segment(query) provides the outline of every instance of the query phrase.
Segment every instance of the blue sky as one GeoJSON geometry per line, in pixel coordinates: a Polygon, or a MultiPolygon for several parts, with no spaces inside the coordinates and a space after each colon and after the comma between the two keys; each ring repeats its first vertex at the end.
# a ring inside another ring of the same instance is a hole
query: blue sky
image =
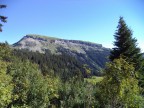
{"type": "Polygon", "coordinates": [[[52,36],[65,39],[81,40],[88,41],[103,44],[103,46],[110,48],[112,47],[114,39],[113,35],[114,35],[118,22],[120,16],[123,16],[127,24],[133,31],[133,35],[138,41],[140,47],[144,50],[144,12],[143,14],[144,6],[144,0],[1,0],[1,2],[6,4],[8,7],[5,9],[0,10],[1,14],[8,16],[8,22],[4,24],[3,31],[0,35],[0,41],[2,42],[7,41],[11,44],[16,42],[20,39],[27,34],[39,34],[43,35],[52,36]]]}

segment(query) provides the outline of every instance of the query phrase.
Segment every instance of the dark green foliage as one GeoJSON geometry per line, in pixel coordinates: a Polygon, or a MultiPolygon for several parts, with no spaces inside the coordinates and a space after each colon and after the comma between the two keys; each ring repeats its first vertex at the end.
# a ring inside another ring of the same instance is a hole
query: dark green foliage
{"type": "MultiPolygon", "coordinates": [[[[73,55],[70,50],[60,47],[58,50],[58,52],[62,52],[60,53],[65,54],[72,56],[74,56],[80,63],[84,65],[86,64],[88,69],[89,67],[91,70],[90,76],[91,75],[101,76],[103,74],[101,70],[105,67],[105,63],[108,62],[108,58],[107,58],[109,55],[110,50],[106,49],[108,50],[98,51],[92,49],[88,49],[90,50],[82,49],[87,53],[85,54],[76,52],[72,52],[75,54],[73,55]]],[[[86,75],[85,77],[87,77],[86,75]]]]}
{"type": "Polygon", "coordinates": [[[117,30],[114,36],[115,38],[114,46],[115,46],[111,52],[110,56],[110,60],[113,61],[115,59],[121,58],[119,57],[121,56],[125,57],[125,58],[128,62],[133,63],[135,68],[137,71],[141,69],[142,65],[142,53],[141,55],[140,50],[137,46],[137,42],[136,44],[137,40],[134,38],[132,38],[132,31],[129,29],[124,20],[123,17],[120,17],[119,23],[117,29],[117,30]]]}
{"type": "Polygon", "coordinates": [[[0,60],[2,60],[8,62],[11,60],[12,56],[11,55],[11,51],[12,51],[7,43],[0,43],[0,60]]]}
{"type": "Polygon", "coordinates": [[[92,73],[93,71],[92,75],[100,76],[104,73],[102,73],[102,69],[106,67],[105,66],[106,62],[108,62],[108,58],[107,58],[109,54],[109,50],[107,50],[104,52],[97,51],[99,52],[95,51],[88,50],[90,51],[86,51],[86,52],[89,57],[89,59],[86,58],[88,57],[84,57],[84,60],[87,60],[86,63],[89,64],[89,68],[93,70],[92,73]]]}
{"type": "Polygon", "coordinates": [[[33,52],[26,50],[14,50],[14,55],[21,58],[22,60],[26,60],[27,59],[33,62],[34,63],[38,64],[44,76],[45,75],[49,74],[59,76],[64,80],[66,80],[74,76],[79,76],[81,79],[83,74],[84,77],[86,72],[86,70],[82,67],[84,66],[73,57],[71,57],[65,54],[60,55],[56,55],[52,54],[48,51],[47,50],[45,54],[44,54],[37,52],[33,52]]]}
{"type": "Polygon", "coordinates": [[[68,81],[62,84],[64,85],[60,88],[59,92],[60,106],[60,107],[65,108],[91,108],[95,106],[96,106],[97,101],[96,101],[94,97],[95,91],[95,86],[90,83],[84,82],[80,80],[77,79],[77,77],[74,77],[72,78],[68,81]]]}
{"type": "MultiPolygon", "coordinates": [[[[3,25],[1,23],[4,22],[4,23],[8,21],[7,20],[6,21],[7,17],[0,15],[0,21],[1,21],[0,24],[0,32],[2,32],[2,27],[3,25]]],[[[5,8],[6,8],[6,5],[4,5],[0,4],[0,9],[5,8]]]]}

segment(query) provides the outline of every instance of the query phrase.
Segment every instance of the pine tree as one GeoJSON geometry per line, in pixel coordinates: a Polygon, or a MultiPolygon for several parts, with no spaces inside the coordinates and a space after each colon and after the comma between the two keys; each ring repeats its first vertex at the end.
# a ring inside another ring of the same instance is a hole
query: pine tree
{"type": "MultiPolygon", "coordinates": [[[[7,19],[6,21],[7,17],[0,15],[0,21],[6,23],[7,21],[7,19]]],[[[4,5],[0,4],[0,9],[5,8],[6,8],[6,5],[4,5]]],[[[3,26],[0,22],[0,32],[2,32],[2,26],[3,26]]]]}
{"type": "Polygon", "coordinates": [[[121,58],[119,57],[121,56],[126,57],[124,58],[128,61],[127,62],[133,63],[136,70],[137,71],[141,69],[142,65],[142,53],[141,55],[140,50],[137,46],[137,42],[136,44],[137,40],[136,39],[132,37],[132,33],[131,29],[129,29],[123,18],[124,17],[120,17],[118,25],[117,30],[114,36],[115,38],[114,46],[115,46],[111,52],[110,56],[110,60],[113,61],[115,59],[121,58]]]}

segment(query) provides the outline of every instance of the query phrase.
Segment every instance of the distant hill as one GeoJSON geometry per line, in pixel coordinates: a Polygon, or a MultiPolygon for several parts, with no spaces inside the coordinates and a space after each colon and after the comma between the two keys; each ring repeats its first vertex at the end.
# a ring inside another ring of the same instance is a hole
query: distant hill
{"type": "Polygon", "coordinates": [[[30,51],[36,52],[37,51],[41,53],[46,53],[44,52],[48,51],[53,54],[59,55],[64,54],[74,57],[81,63],[84,65],[87,65],[91,70],[92,74],[96,75],[100,75],[101,73],[101,69],[105,67],[105,63],[108,61],[108,57],[110,52],[110,49],[104,47],[100,44],[92,43],[93,42],[88,42],[77,40],[69,40],[61,39],[53,37],[44,36],[38,35],[34,35],[30,34],[25,36],[19,41],[17,43],[13,44],[13,48],[18,49],[26,49],[30,51]]]}

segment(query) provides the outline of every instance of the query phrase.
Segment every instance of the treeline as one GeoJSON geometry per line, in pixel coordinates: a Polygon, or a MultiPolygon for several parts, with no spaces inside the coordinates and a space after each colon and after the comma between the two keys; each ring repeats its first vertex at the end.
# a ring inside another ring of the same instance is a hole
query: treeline
{"type": "Polygon", "coordinates": [[[87,70],[88,67],[85,65],[84,65],[75,58],[74,57],[69,55],[65,53],[59,54],[51,54],[51,52],[47,50],[43,55],[43,53],[35,52],[30,51],[26,49],[18,50],[19,49],[14,49],[13,51],[13,55],[15,55],[15,56],[20,58],[23,61],[27,59],[33,63],[37,64],[39,67],[39,68],[43,74],[44,75],[50,74],[53,75],[61,77],[64,81],[65,81],[70,78],[74,76],[78,76],[80,78],[85,77],[89,77],[89,73],[88,75],[87,70]]]}
{"type": "Polygon", "coordinates": [[[13,54],[18,57],[22,60],[28,59],[29,60],[33,63],[34,63],[38,64],[40,69],[43,73],[44,74],[55,74],[55,75],[59,74],[59,76],[62,76],[64,80],[70,77],[77,75],[81,77],[87,78],[94,75],[98,76],[102,76],[103,73],[101,68],[104,68],[104,64],[106,63],[107,59],[103,57],[107,57],[108,52],[104,53],[98,52],[92,50],[90,51],[86,51],[87,54],[75,53],[77,55],[71,55],[71,54],[68,50],[61,48],[58,50],[59,54],[52,54],[51,51],[47,50],[45,50],[45,53],[41,53],[37,51],[37,52],[30,51],[27,49],[15,49],[13,50],[13,54]],[[94,56],[97,55],[96,57],[94,56]],[[88,56],[90,57],[87,57],[88,56]],[[101,58],[103,59],[100,59],[101,58]]]}
{"type": "Polygon", "coordinates": [[[88,69],[89,67],[91,71],[90,75],[98,76],[102,76],[103,74],[102,69],[105,68],[106,61],[107,62],[109,61],[108,57],[110,53],[110,50],[109,49],[105,50],[107,49],[103,49],[100,47],[101,48],[97,51],[93,49],[90,49],[88,50],[84,48],[82,49],[84,50],[86,54],[75,52],[77,51],[71,51],[65,48],[61,47],[60,46],[57,50],[59,51],[57,52],[61,52],[60,53],[68,55],[77,58],[75,59],[81,63],[81,64],[86,66],[86,64],[88,69]],[[103,51],[100,51],[101,50],[103,51]]]}

